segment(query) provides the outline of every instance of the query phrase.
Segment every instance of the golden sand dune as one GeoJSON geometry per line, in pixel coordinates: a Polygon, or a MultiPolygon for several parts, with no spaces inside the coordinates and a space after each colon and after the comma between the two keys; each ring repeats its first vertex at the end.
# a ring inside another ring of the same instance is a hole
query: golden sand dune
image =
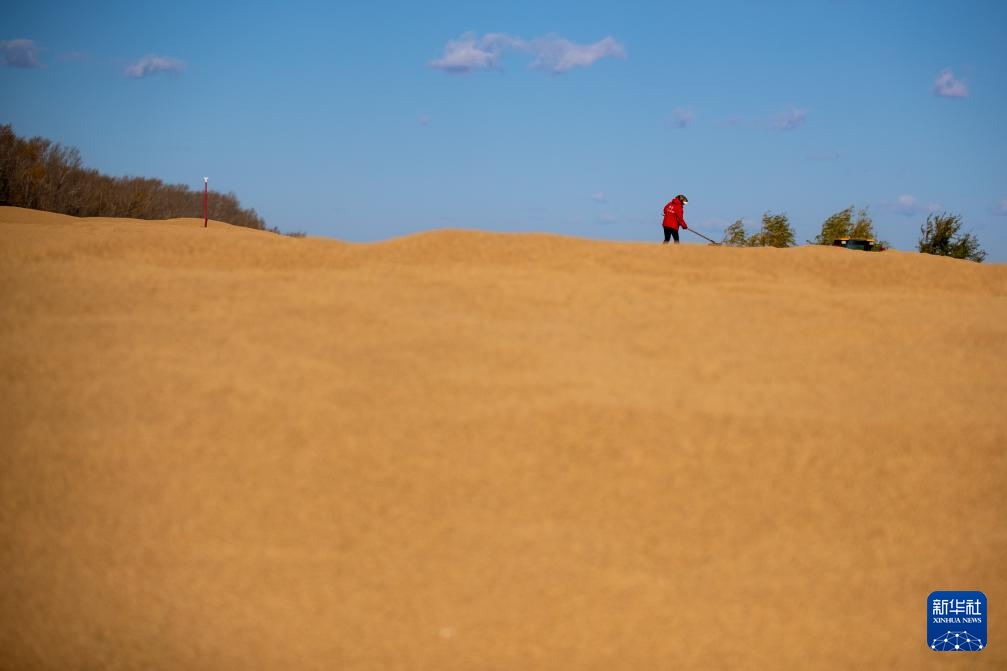
{"type": "Polygon", "coordinates": [[[161,222],[85,219],[0,207],[0,669],[919,669],[945,667],[949,659],[926,647],[926,598],[932,590],[981,590],[991,599],[990,648],[967,658],[971,667],[1007,668],[1007,526],[1007,363],[1007,267],[895,252],[868,254],[830,248],[748,249],[597,242],[556,236],[439,231],[369,245],[293,238],[190,219],[161,222]]]}

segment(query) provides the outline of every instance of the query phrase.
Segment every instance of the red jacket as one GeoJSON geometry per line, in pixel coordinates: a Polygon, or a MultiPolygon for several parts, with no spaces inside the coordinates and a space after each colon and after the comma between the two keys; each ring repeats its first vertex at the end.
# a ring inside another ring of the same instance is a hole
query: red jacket
{"type": "Polygon", "coordinates": [[[676,198],[669,202],[664,208],[664,213],[663,226],[677,229],[680,227],[687,230],[688,228],[683,216],[683,207],[681,202],[676,198]]]}

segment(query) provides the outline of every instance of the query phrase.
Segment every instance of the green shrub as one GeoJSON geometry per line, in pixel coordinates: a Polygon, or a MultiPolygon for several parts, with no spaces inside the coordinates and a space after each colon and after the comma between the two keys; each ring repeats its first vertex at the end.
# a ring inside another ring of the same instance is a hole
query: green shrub
{"type": "Polygon", "coordinates": [[[747,246],[747,240],[746,233],[742,220],[738,219],[726,229],[722,239],[721,244],[728,246],[747,246]]]}
{"type": "Polygon", "coordinates": [[[928,215],[926,222],[921,228],[921,234],[918,244],[918,250],[923,253],[982,262],[987,255],[986,251],[982,249],[976,236],[972,232],[961,234],[962,222],[960,215],[951,215],[946,212],[939,215],[932,214],[928,215]]]}
{"type": "Polygon", "coordinates": [[[783,248],[790,247],[796,244],[794,231],[790,225],[786,214],[774,214],[767,212],[763,214],[761,229],[747,240],[748,246],[766,246],[783,248]]]}

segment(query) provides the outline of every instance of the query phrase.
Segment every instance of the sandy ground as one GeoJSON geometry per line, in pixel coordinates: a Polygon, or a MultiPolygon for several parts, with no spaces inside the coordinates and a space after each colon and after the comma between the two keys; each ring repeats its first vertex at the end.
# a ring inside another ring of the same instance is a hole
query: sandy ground
{"type": "Polygon", "coordinates": [[[550,236],[440,231],[369,245],[287,237],[194,220],[154,222],[69,217],[0,207],[0,669],[850,669],[1007,668],[1007,267],[895,252],[868,254],[829,248],[749,249],[609,243],[550,236]],[[983,590],[990,601],[989,649],[953,658],[926,647],[927,595],[948,589],[983,590]]]}

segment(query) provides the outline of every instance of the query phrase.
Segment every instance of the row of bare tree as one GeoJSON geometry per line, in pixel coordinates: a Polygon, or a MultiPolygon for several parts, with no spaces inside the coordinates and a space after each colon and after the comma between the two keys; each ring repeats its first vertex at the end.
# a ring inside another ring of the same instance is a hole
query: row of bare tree
{"type": "MultiPolygon", "coordinates": [[[[64,146],[41,137],[22,139],[15,134],[11,125],[0,125],[0,204],[55,212],[82,217],[92,216],[155,219],[202,216],[203,193],[179,184],[166,184],[158,179],[135,177],[112,177],[84,167],[78,149],[64,146]]],[[[257,229],[266,229],[265,221],[252,209],[243,209],[234,193],[223,194],[211,191],[207,215],[212,219],[257,229]]]]}

